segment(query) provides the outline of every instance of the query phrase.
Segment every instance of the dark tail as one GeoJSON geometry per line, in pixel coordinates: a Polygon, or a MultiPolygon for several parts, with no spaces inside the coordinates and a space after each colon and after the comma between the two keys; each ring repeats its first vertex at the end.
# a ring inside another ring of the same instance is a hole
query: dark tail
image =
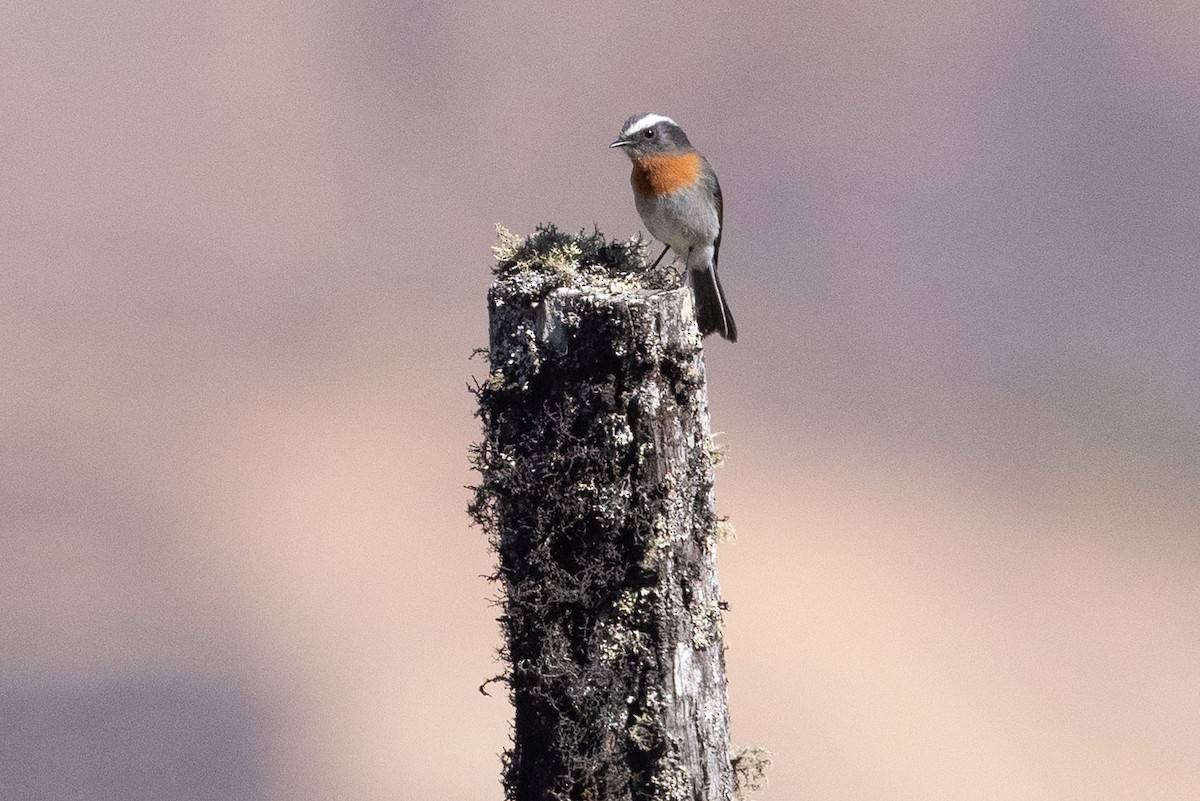
{"type": "Polygon", "coordinates": [[[690,270],[691,279],[695,300],[697,324],[703,337],[715,331],[731,342],[737,342],[737,328],[725,298],[715,267],[690,270]]]}

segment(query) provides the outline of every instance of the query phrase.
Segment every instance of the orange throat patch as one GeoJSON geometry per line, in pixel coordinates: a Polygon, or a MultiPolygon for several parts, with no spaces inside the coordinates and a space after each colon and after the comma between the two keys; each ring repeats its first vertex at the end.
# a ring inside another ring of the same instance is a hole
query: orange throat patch
{"type": "Polygon", "coordinates": [[[646,156],[634,160],[631,181],[634,189],[641,197],[656,197],[670,194],[695,184],[702,170],[702,162],[699,154],[693,151],[680,154],[667,154],[646,156]]]}

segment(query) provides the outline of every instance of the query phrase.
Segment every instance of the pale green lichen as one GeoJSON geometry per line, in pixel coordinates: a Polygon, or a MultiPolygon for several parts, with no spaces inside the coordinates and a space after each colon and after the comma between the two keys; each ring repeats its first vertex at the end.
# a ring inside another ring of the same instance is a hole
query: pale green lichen
{"type": "Polygon", "coordinates": [[[757,746],[748,746],[737,749],[731,762],[734,776],[734,798],[738,801],[749,801],[750,793],[760,790],[766,783],[766,770],[771,764],[771,752],[757,746]]]}
{"type": "Polygon", "coordinates": [[[609,663],[615,663],[623,660],[632,655],[644,656],[650,654],[651,650],[648,636],[645,632],[631,629],[619,625],[612,627],[602,635],[599,645],[600,658],[609,663]]]}
{"type": "Polygon", "coordinates": [[[624,617],[628,617],[641,608],[653,597],[653,589],[647,586],[623,591],[616,601],[615,607],[618,614],[624,617]]]}
{"type": "Polygon", "coordinates": [[[493,369],[489,373],[487,378],[484,383],[482,388],[486,390],[497,390],[502,389],[505,385],[505,375],[501,370],[493,369]]]}
{"type": "Polygon", "coordinates": [[[714,468],[719,466],[725,461],[727,449],[724,444],[717,442],[717,438],[724,435],[720,432],[716,432],[708,438],[707,447],[707,452],[711,463],[714,468]]]}
{"type": "Polygon", "coordinates": [[[524,238],[510,231],[504,225],[496,224],[496,230],[499,241],[492,248],[493,255],[498,262],[506,262],[515,260],[519,249],[524,242],[524,238]]]}
{"type": "Polygon", "coordinates": [[[693,647],[697,649],[704,649],[719,641],[722,624],[722,613],[720,601],[716,599],[711,599],[695,606],[692,612],[692,634],[691,639],[693,647]]]}
{"type": "Polygon", "coordinates": [[[717,521],[713,536],[716,542],[720,543],[736,541],[736,529],[727,517],[720,517],[717,521]]]}
{"type": "Polygon", "coordinates": [[[672,754],[660,762],[652,780],[652,785],[655,791],[655,798],[664,801],[690,801],[693,797],[693,787],[692,776],[686,765],[682,764],[676,755],[672,754]]]}
{"type": "Polygon", "coordinates": [[[647,752],[652,751],[659,737],[660,731],[656,713],[644,712],[634,716],[629,727],[627,736],[632,744],[640,751],[647,752]]]}

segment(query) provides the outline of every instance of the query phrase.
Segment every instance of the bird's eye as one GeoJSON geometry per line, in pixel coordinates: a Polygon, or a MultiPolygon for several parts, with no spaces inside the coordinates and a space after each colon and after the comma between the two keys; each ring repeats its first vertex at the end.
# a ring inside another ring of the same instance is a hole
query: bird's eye
{"type": "Polygon", "coordinates": [[[649,139],[653,138],[655,134],[654,129],[650,128],[645,131],[644,134],[645,138],[649,139]]]}

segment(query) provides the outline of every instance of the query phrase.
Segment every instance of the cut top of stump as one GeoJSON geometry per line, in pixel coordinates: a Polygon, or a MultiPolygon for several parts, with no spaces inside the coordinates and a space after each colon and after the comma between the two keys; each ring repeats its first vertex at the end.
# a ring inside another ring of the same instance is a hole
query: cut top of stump
{"type": "Polygon", "coordinates": [[[571,351],[587,350],[589,358],[602,360],[606,351],[613,357],[659,362],[665,354],[698,356],[701,340],[695,321],[692,293],[682,284],[679,273],[669,263],[652,269],[646,262],[646,242],[638,238],[628,241],[606,240],[600,232],[566,234],[547,224],[528,237],[520,237],[498,226],[499,242],[494,248],[496,279],[489,290],[491,385],[520,388],[548,362],[561,359],[571,351]],[[577,339],[586,333],[587,343],[577,339]],[[590,317],[588,326],[579,324],[590,317]]]}

